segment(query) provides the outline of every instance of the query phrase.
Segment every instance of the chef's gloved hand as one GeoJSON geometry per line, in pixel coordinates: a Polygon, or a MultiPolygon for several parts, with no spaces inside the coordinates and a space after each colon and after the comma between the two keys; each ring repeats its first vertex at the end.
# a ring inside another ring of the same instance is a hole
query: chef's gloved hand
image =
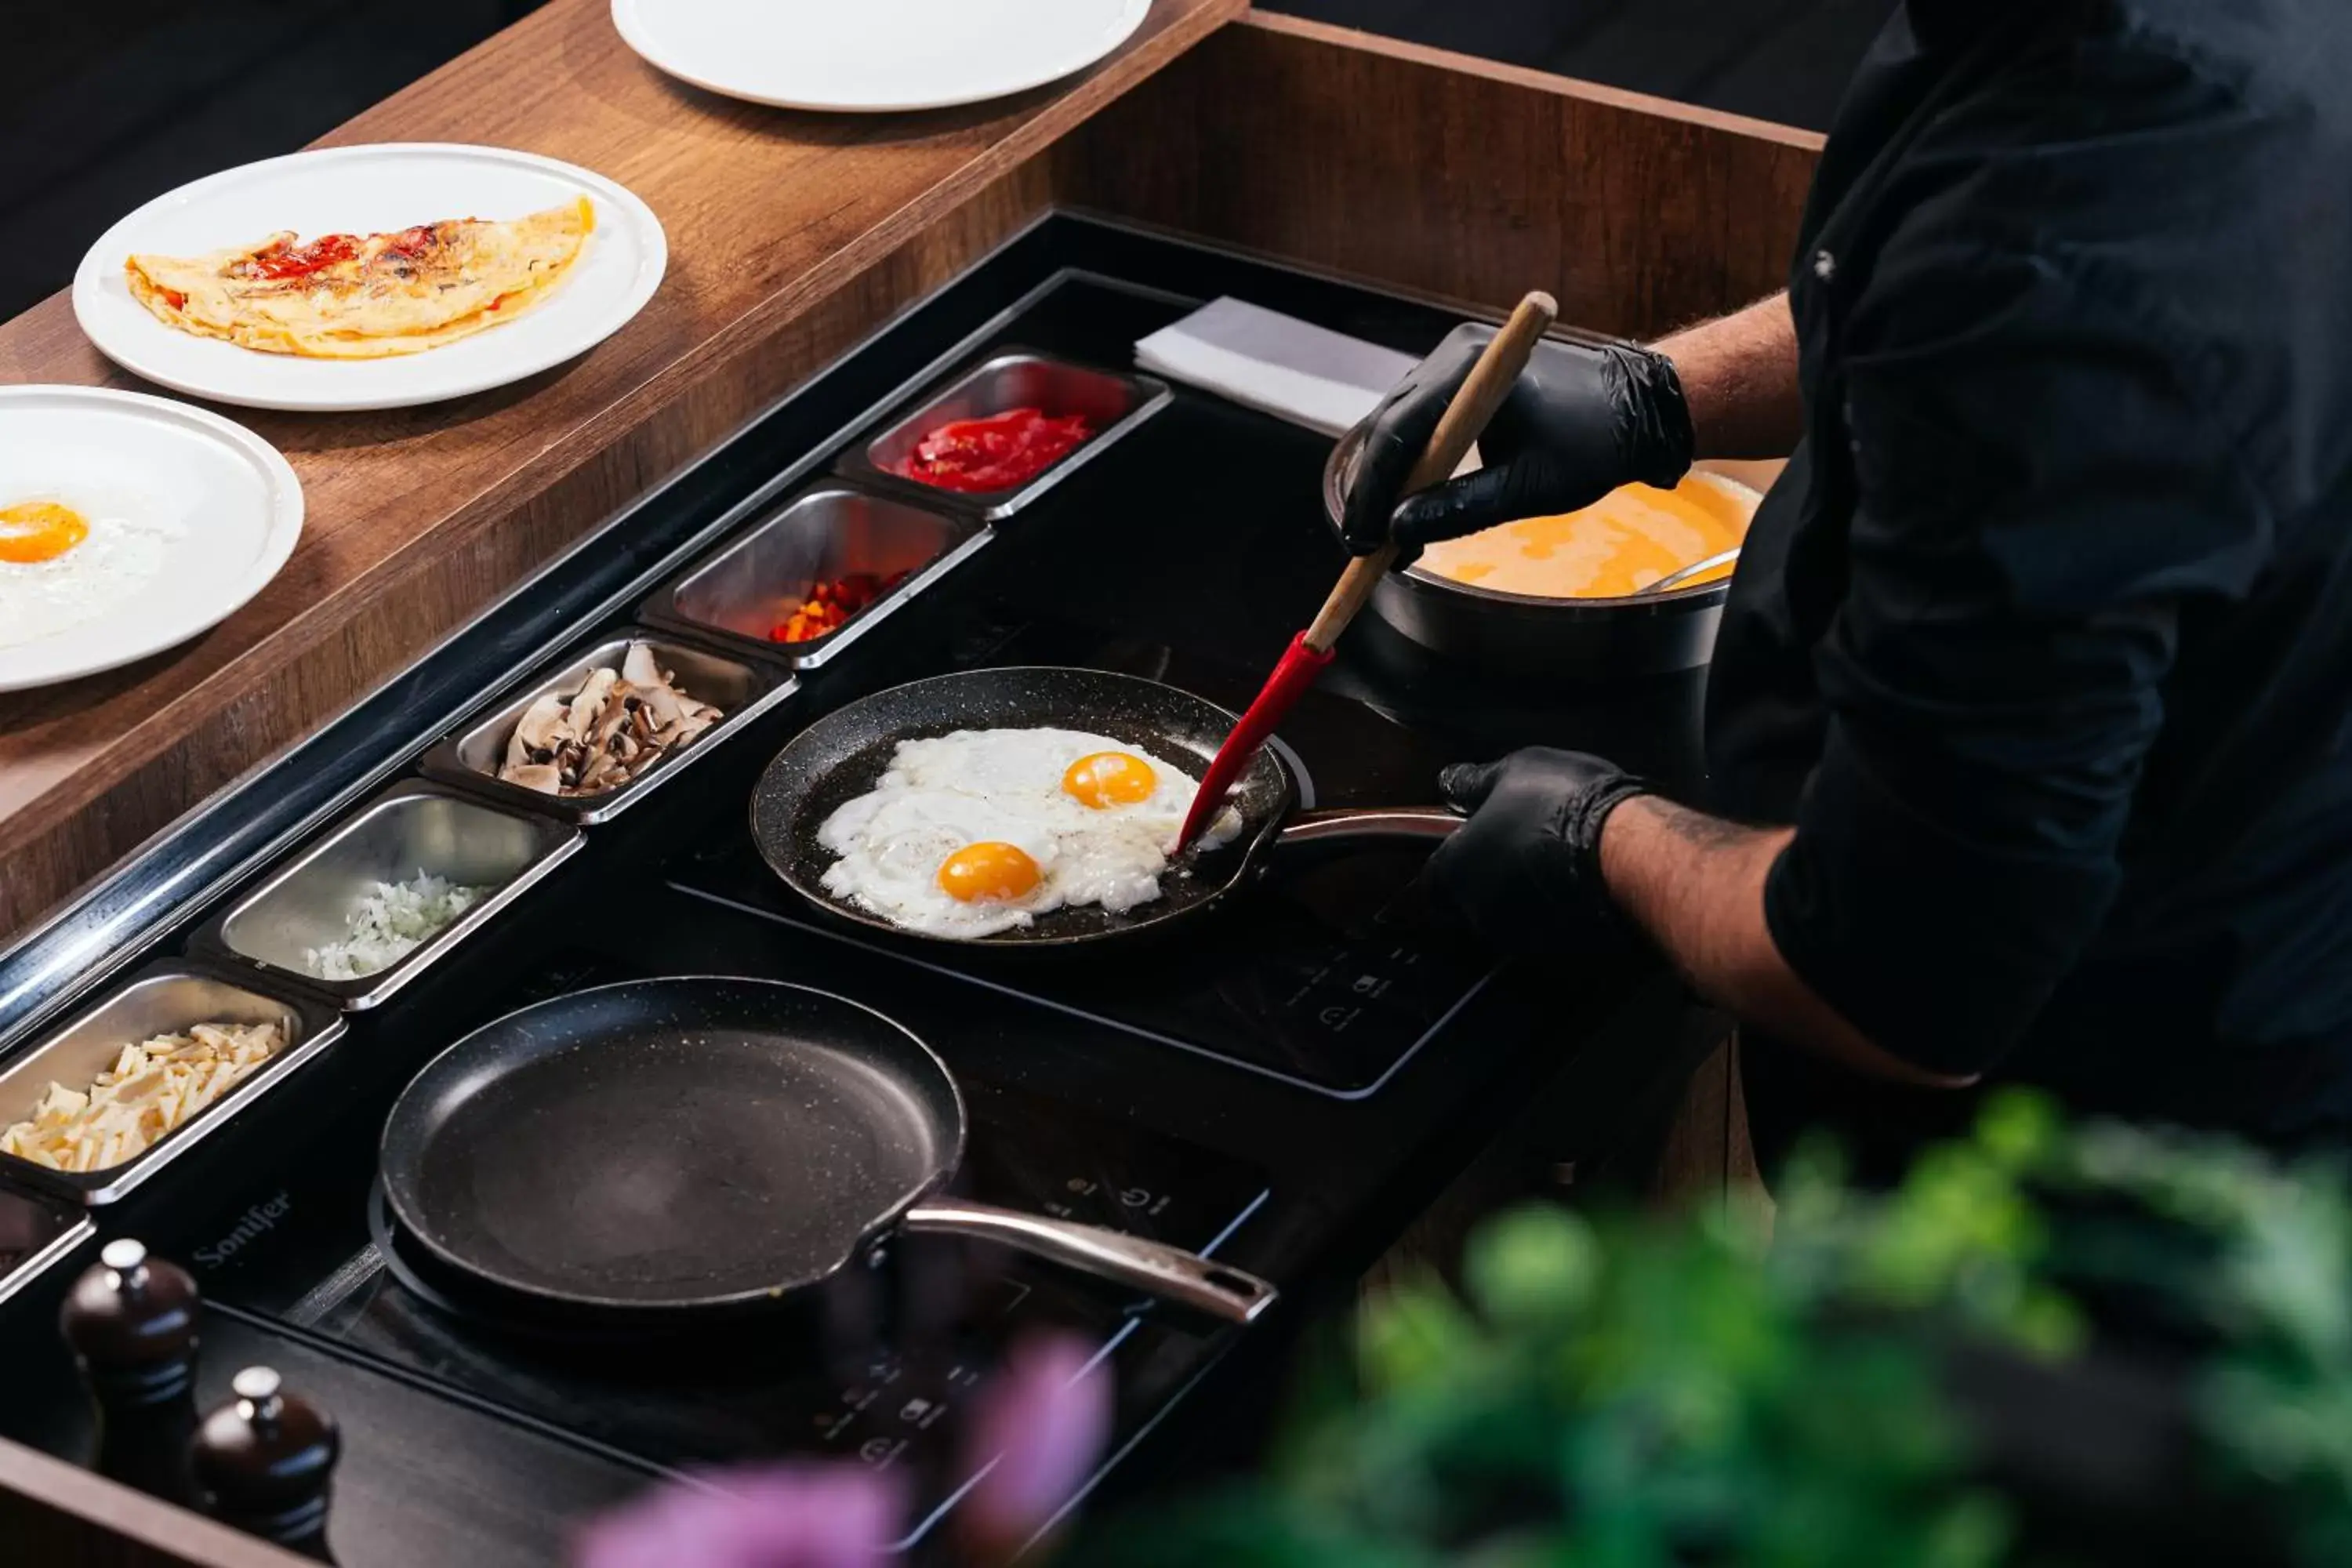
{"type": "Polygon", "coordinates": [[[1400,494],[1407,476],[1495,329],[1467,323],[1457,328],[1392,390],[1375,411],[1346,498],[1342,531],[1348,550],[1360,555],[1394,542],[1407,562],[1430,542],[1472,533],[1506,521],[1580,509],[1625,483],[1640,481],[1664,488],[1676,484],[1690,466],[1694,437],[1679,379],[1666,357],[1632,344],[1589,345],[1543,341],[1478,439],[1482,468],[1406,498],[1400,494]]]}
{"type": "Polygon", "coordinates": [[[1488,944],[1499,950],[1531,950],[1590,931],[1611,906],[1600,862],[1601,837],[1608,813],[1629,797],[1652,792],[1650,784],[1605,760],[1582,752],[1528,747],[1492,763],[1451,765],[1439,775],[1444,795],[1469,817],[1433,855],[1427,874],[1437,899],[1453,906],[1488,944]]]}

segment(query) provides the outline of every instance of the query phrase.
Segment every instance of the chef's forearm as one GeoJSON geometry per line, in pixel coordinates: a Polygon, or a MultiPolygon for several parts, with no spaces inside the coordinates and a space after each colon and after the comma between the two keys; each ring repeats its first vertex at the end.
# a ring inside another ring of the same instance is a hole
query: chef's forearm
{"type": "Polygon", "coordinates": [[[1673,362],[1691,415],[1696,457],[1727,458],[1785,458],[1801,436],[1802,413],[1797,374],[1797,343],[1787,296],[1782,291],[1734,313],[1682,330],[1654,345],[1673,362]]]}
{"type": "Polygon", "coordinates": [[[1764,882],[1793,830],[1750,828],[1646,795],[1630,799],[1611,813],[1602,833],[1601,855],[1604,877],[1619,906],[1647,932],[1701,993],[1738,1017],[1788,1042],[1875,1076],[1925,1087],[1963,1087],[1973,1079],[1927,1072],[1875,1047],[1809,987],[1782,957],[1765,921],[1764,882]]]}

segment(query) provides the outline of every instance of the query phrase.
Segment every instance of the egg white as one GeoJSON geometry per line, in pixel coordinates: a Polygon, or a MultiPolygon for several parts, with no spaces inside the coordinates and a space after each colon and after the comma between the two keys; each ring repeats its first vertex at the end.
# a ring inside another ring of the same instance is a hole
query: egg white
{"type": "Polygon", "coordinates": [[[0,561],[0,647],[19,646],[50,637],[106,614],[144,589],[162,574],[172,548],[184,531],[178,520],[155,516],[146,509],[118,504],[83,504],[84,499],[45,494],[5,497],[0,504],[12,505],[29,500],[57,500],[82,514],[89,531],[79,543],[49,561],[26,563],[0,561]]]}
{"type": "MultiPolygon", "coordinates": [[[[841,805],[819,827],[819,843],[840,858],[821,879],[826,890],[903,928],[932,935],[974,939],[1029,924],[1039,915],[1066,906],[1096,904],[1120,913],[1159,899],[1169,854],[1198,789],[1198,781],[1159,756],[1109,737],[1066,729],[969,731],[900,743],[877,788],[841,805]],[[1036,886],[1019,899],[958,901],[938,885],[939,868],[958,849],[983,840],[1012,843],[1031,856],[1042,873],[1036,886]],[[1099,752],[1123,752],[1147,762],[1154,775],[1154,789],[1141,801],[1096,809],[1063,790],[1063,774],[1077,759],[1099,752]]],[[[1228,843],[1241,831],[1239,815],[1228,806],[1202,837],[1204,848],[1228,843]]]]}

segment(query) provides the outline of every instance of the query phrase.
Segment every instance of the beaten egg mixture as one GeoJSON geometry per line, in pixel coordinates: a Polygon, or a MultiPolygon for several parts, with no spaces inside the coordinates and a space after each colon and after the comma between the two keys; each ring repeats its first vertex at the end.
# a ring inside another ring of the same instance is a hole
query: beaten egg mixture
{"type": "MultiPolygon", "coordinates": [[[[1499,592],[1553,598],[1619,597],[1636,593],[1676,571],[1741,542],[1760,497],[1755,490],[1718,475],[1694,471],[1670,491],[1641,484],[1626,485],[1576,512],[1522,520],[1459,539],[1430,544],[1416,564],[1448,580],[1499,592]]],[[[1727,577],[1733,567],[1728,563],[1677,586],[1693,586],[1727,577]]]]}

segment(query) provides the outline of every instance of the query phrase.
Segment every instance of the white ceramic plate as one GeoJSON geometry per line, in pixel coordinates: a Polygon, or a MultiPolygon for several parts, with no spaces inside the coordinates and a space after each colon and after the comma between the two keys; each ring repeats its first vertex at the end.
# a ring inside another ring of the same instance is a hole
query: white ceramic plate
{"type": "Polygon", "coordinates": [[[116,668],[175,646],[222,621],[248,603],[284,566],[300,534],[304,508],[299,480],[284,458],[260,437],[216,414],[147,395],[85,387],[30,385],[0,388],[0,509],[28,500],[58,500],[89,518],[90,531],[81,542],[42,567],[0,561],[0,691],[39,686],[116,668]]]}
{"type": "Polygon", "coordinates": [[[849,112],[918,110],[978,102],[1034,88],[1085,68],[1119,47],[1144,20],[1151,0],[611,0],[614,26],[629,47],[659,70],[712,92],[777,107],[849,112]]]}
{"type": "Polygon", "coordinates": [[[654,294],[667,265],[666,236],[650,209],[625,187],[574,165],[509,150],[453,144],[387,143],[307,152],[242,166],[194,182],[142,206],[106,232],[85,256],[76,274],[72,298],[79,325],[103,354],[146,380],[205,399],[257,407],[317,412],[400,407],[467,395],[531,375],[583,353],[626,323],[654,294]],[[591,197],[596,222],[584,254],[551,298],[512,322],[421,353],[369,361],[335,361],[266,353],[168,328],[131,298],[123,268],[132,252],[191,255],[257,240],[284,228],[308,238],[332,232],[385,232],[453,217],[515,218],[583,195],[591,197]]]}

